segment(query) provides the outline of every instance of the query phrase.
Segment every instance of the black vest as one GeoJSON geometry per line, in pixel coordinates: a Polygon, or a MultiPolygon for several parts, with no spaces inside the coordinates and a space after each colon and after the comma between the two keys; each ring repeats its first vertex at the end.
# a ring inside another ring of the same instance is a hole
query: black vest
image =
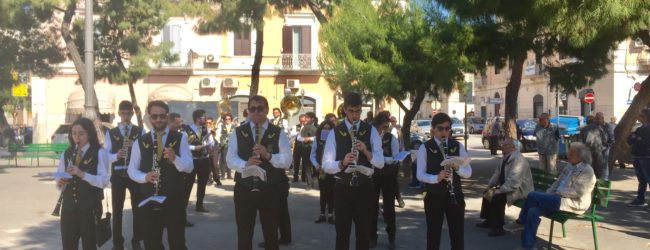
{"type": "MultiPolygon", "coordinates": [[[[184,182],[183,177],[172,162],[167,159],[158,159],[158,165],[160,169],[160,177],[158,194],[166,196],[169,198],[179,198],[183,197],[184,189],[184,182]]],[[[152,137],[153,131],[141,136],[138,141],[141,157],[140,166],[139,170],[144,173],[152,172],[154,151],[154,145],[152,137]]],[[[164,148],[172,148],[177,156],[180,156],[180,148],[182,137],[182,133],[170,130],[164,143],[164,148]]],[[[148,182],[140,185],[141,193],[146,197],[152,196],[154,193],[154,184],[148,182]]]]}
{"type": "MultiPolygon", "coordinates": [[[[384,167],[380,169],[379,168],[375,168],[375,170],[374,175],[378,176],[381,175],[394,176],[396,177],[399,169],[398,168],[399,164],[397,163],[393,163],[395,164],[384,164],[384,167]]],[[[385,133],[382,138],[382,142],[383,156],[386,157],[392,157],[393,155],[391,144],[393,139],[393,135],[389,133],[385,133]]]]}
{"type": "Polygon", "coordinates": [[[231,123],[230,127],[230,131],[227,131],[226,128],[226,124],[222,123],[221,124],[220,144],[222,147],[227,146],[230,134],[233,132],[236,127],[235,125],[231,123]]]}
{"type": "MultiPolygon", "coordinates": [[[[237,136],[238,156],[244,160],[248,160],[253,154],[252,148],[255,145],[253,132],[250,126],[250,121],[238,127],[234,130],[237,136]]],[[[258,188],[263,188],[279,184],[282,181],[287,179],[286,174],[284,170],[273,167],[269,161],[262,161],[260,167],[265,170],[267,179],[266,182],[258,181],[255,187],[258,188]]],[[[279,140],[281,129],[278,127],[269,123],[267,128],[262,137],[260,144],[266,147],[267,151],[272,154],[276,154],[279,153],[279,140]]],[[[242,178],[240,173],[236,171],[235,178],[236,184],[241,185],[252,189],[254,180],[253,177],[246,178],[242,178]]]]}
{"type": "MultiPolygon", "coordinates": [[[[436,175],[445,168],[439,165],[444,159],[442,151],[436,144],[435,139],[431,139],[424,144],[427,151],[427,166],[426,173],[436,175]]],[[[426,184],[426,191],[429,193],[443,195],[448,192],[447,189],[447,181],[444,180],[436,184],[426,184]]],[[[448,148],[447,156],[459,156],[460,148],[458,141],[451,139],[447,139],[448,148]]],[[[455,172],[453,172],[453,185],[455,196],[462,198],[462,189],[460,176],[455,172]]]]}
{"type": "MultiPolygon", "coordinates": [[[[63,203],[64,201],[63,210],[70,205],[74,205],[86,208],[94,208],[101,203],[101,199],[103,199],[102,189],[93,186],[75,175],[67,185],[63,193],[63,203]]],[[[97,173],[99,147],[90,146],[83,156],[79,165],[79,169],[89,174],[96,175],[97,173]]],[[[73,152],[72,146],[65,151],[64,157],[67,168],[67,162],[72,162],[74,165],[73,152]]]]}
{"type": "MultiPolygon", "coordinates": [[[[342,161],[347,153],[351,152],[352,144],[351,136],[346,124],[345,121],[335,127],[333,131],[335,133],[336,145],[336,161],[342,161]]],[[[359,122],[359,126],[356,137],[357,140],[363,142],[368,149],[372,152],[371,141],[371,135],[372,127],[368,124],[364,122],[359,122]]],[[[363,153],[359,152],[358,156],[357,165],[362,165],[366,167],[372,167],[372,165],[363,153]]],[[[341,171],[335,175],[341,179],[344,183],[348,183],[352,176],[352,174],[347,174],[341,171]]],[[[362,174],[358,174],[360,184],[370,183],[371,179],[362,174]]]]}
{"type": "MultiPolygon", "coordinates": [[[[109,149],[111,154],[116,154],[123,146],[124,140],[123,131],[121,131],[119,126],[109,130],[109,134],[111,141],[111,149],[109,149]]],[[[112,175],[117,175],[121,177],[128,177],[127,171],[126,169],[120,170],[115,170],[114,167],[117,166],[128,166],[129,162],[125,162],[125,159],[119,158],[118,160],[112,163],[111,171],[112,175]]],[[[134,125],[133,124],[131,130],[128,136],[129,140],[134,141],[142,134],[142,128],[134,125]]],[[[127,152],[128,155],[130,155],[131,151],[130,148],[127,152]]]]}
{"type": "MultiPolygon", "coordinates": [[[[205,140],[210,136],[207,132],[207,129],[201,129],[206,127],[199,127],[197,128],[201,130],[198,133],[193,130],[191,126],[184,126],[182,127],[184,130],[188,137],[188,141],[189,145],[198,146],[203,144],[203,140],[205,140]]],[[[208,157],[208,153],[206,149],[205,148],[200,151],[191,151],[193,158],[204,158],[208,157]]]]}

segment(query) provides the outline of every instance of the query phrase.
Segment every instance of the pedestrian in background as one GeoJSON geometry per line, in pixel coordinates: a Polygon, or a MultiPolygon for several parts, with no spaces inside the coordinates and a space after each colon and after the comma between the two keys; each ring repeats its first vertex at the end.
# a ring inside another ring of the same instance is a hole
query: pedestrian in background
{"type": "Polygon", "coordinates": [[[559,130],[555,124],[551,124],[549,120],[549,115],[546,113],[542,113],[539,117],[539,123],[535,129],[535,133],[537,145],[537,149],[540,163],[539,168],[553,174],[557,173],[556,164],[558,152],[558,145],[560,137],[559,130]]]}
{"type": "Polygon", "coordinates": [[[629,136],[627,141],[632,147],[631,152],[634,158],[634,164],[635,173],[639,183],[638,186],[637,195],[636,199],[629,203],[630,206],[645,206],[645,194],[648,186],[648,182],[650,179],[650,109],[645,109],[641,111],[638,119],[643,125],[639,127],[629,136]]]}
{"type": "Polygon", "coordinates": [[[602,167],[603,167],[602,172],[602,179],[609,180],[609,153],[615,141],[613,129],[610,124],[605,122],[604,118],[604,114],[601,112],[597,112],[596,117],[596,122],[601,128],[605,134],[606,138],[604,145],[603,143],[602,160],[603,158],[602,167]]]}
{"type": "Polygon", "coordinates": [[[491,155],[497,155],[497,151],[499,144],[499,137],[501,130],[501,125],[500,118],[497,117],[492,125],[490,129],[489,136],[489,142],[491,155]]]}
{"type": "Polygon", "coordinates": [[[583,127],[580,132],[580,138],[583,143],[588,147],[591,153],[592,158],[592,162],[591,164],[594,170],[594,172],[597,178],[601,178],[603,174],[603,158],[602,154],[607,138],[606,134],[603,130],[600,125],[598,125],[594,116],[590,115],[587,118],[587,126],[583,127]]]}

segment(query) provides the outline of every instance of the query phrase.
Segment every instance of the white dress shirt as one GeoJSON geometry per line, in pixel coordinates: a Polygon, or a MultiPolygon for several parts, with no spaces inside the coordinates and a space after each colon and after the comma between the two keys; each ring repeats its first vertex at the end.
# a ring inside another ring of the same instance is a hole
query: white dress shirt
{"type": "MultiPolygon", "coordinates": [[[[179,172],[191,173],[194,167],[193,162],[192,156],[190,151],[186,134],[182,133],[181,143],[179,150],[180,155],[176,155],[176,157],[173,163],[179,172]]],[[[141,183],[146,183],[146,177],[147,173],[140,171],[140,165],[141,157],[140,148],[138,140],[136,140],[131,150],[131,157],[130,162],[128,168],[128,174],[131,179],[136,182],[141,183]]],[[[165,146],[169,132],[169,128],[166,128],[163,137],[163,146],[165,146]]],[[[155,134],[154,129],[150,134],[153,140],[155,134]]]]}
{"type": "MultiPolygon", "coordinates": [[[[98,152],[98,156],[97,174],[95,175],[86,172],[84,175],[83,180],[87,182],[91,185],[100,188],[104,188],[108,185],[109,181],[109,177],[107,169],[108,157],[105,150],[103,148],[99,148],[98,152]]],[[[57,170],[57,172],[66,172],[65,152],[63,152],[60,158],[57,170]]],[[[87,143],[86,145],[81,148],[81,155],[82,161],[91,144],[87,143]]],[[[55,177],[56,182],[57,184],[60,177],[55,177]]]]}
{"type": "MultiPolygon", "coordinates": [[[[425,143],[423,143],[420,147],[417,154],[417,172],[416,176],[419,181],[430,184],[438,184],[438,175],[426,173],[427,165],[427,156],[428,156],[425,143]]],[[[469,178],[472,173],[472,167],[468,164],[460,167],[456,172],[460,177],[465,178],[469,178]]],[[[459,157],[464,158],[468,156],[463,144],[459,142],[459,157]]],[[[439,148],[443,148],[440,145],[441,141],[434,137],[434,139],[439,148]]]]}
{"type": "MultiPolygon", "coordinates": [[[[206,127],[207,133],[206,135],[203,135],[208,137],[207,142],[204,146],[211,147],[214,145],[214,141],[211,135],[210,136],[211,129],[206,127]]],[[[195,134],[200,135],[201,135],[201,131],[197,125],[195,124],[191,124],[190,127],[194,132],[195,134]]],[[[196,149],[196,145],[189,145],[189,149],[192,151],[194,151],[196,149]]]]}
{"type": "Polygon", "coordinates": [[[392,164],[398,162],[393,158],[396,157],[399,153],[399,144],[398,140],[396,136],[391,134],[392,139],[391,140],[391,146],[390,144],[392,154],[390,155],[392,156],[384,156],[384,160],[385,164],[392,164]]]}
{"type": "Polygon", "coordinates": [[[314,168],[319,168],[321,167],[317,160],[317,153],[318,141],[313,139],[310,154],[310,160],[314,168]]]}
{"type": "MultiPolygon", "coordinates": [[[[341,171],[339,167],[339,162],[341,161],[336,161],[336,141],[335,130],[333,129],[329,134],[326,142],[322,162],[324,171],[329,174],[335,174],[341,171]]],[[[370,162],[372,166],[365,166],[370,167],[383,168],[384,164],[384,159],[383,155],[382,142],[378,132],[375,128],[371,126],[371,139],[370,143],[371,149],[372,154],[372,158],[370,162]]],[[[349,132],[352,125],[346,118],[344,122],[349,132]]]]}
{"type": "MultiPolygon", "coordinates": [[[[280,130],[279,140],[278,144],[279,148],[279,154],[272,154],[270,162],[275,168],[282,169],[287,169],[291,166],[292,158],[291,150],[288,138],[284,131],[280,130]]],[[[229,137],[226,161],[229,168],[241,173],[245,169],[248,159],[241,159],[238,154],[238,150],[237,133],[235,132],[231,133],[229,137]]],[[[263,136],[269,125],[268,120],[266,120],[262,126],[262,134],[263,136]]],[[[243,126],[251,126],[251,131],[256,131],[252,121],[242,125],[243,126]]],[[[252,135],[254,141],[257,133],[253,132],[252,135]]]]}
{"type": "Polygon", "coordinates": [[[231,123],[230,125],[226,124],[219,125],[217,128],[216,134],[216,138],[218,143],[221,143],[221,136],[223,128],[225,128],[231,132],[232,133],[235,128],[235,126],[231,123]]]}
{"type": "MultiPolygon", "coordinates": [[[[107,130],[105,134],[104,149],[105,149],[108,156],[109,163],[109,167],[114,162],[118,161],[118,156],[117,151],[115,154],[111,153],[112,145],[112,141],[110,135],[110,131],[107,130]]],[[[129,126],[128,127],[127,135],[131,135],[131,131],[133,127],[133,124],[129,123],[127,124],[123,123],[119,123],[118,125],[120,133],[121,134],[123,134],[124,128],[125,126],[129,126]]],[[[140,136],[145,134],[145,130],[143,129],[142,128],[140,136]]],[[[125,166],[115,166],[118,167],[127,167],[125,166]]]]}

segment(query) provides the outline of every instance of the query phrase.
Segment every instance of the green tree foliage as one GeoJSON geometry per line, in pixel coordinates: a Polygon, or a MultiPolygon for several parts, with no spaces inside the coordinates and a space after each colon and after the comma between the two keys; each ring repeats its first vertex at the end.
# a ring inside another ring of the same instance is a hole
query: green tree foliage
{"type": "Polygon", "coordinates": [[[15,78],[12,72],[19,72],[24,76],[31,74],[43,77],[52,77],[56,71],[55,64],[63,62],[64,56],[59,45],[50,41],[58,39],[58,35],[47,27],[40,26],[41,22],[52,17],[53,12],[44,6],[50,1],[0,0],[0,47],[0,129],[3,135],[13,138],[9,133],[4,133],[9,127],[3,108],[4,105],[14,106],[20,104],[28,106],[28,99],[11,97],[11,89],[13,85],[29,79],[15,78]]]}
{"type": "Polygon", "coordinates": [[[402,131],[405,139],[409,139],[409,130],[411,122],[417,113],[425,96],[451,92],[456,84],[463,81],[463,71],[472,69],[471,60],[465,56],[464,52],[473,40],[471,30],[457,21],[454,16],[447,16],[434,9],[427,12],[421,6],[413,4],[410,8],[402,9],[396,1],[385,0],[377,7],[373,7],[368,0],[347,0],[334,10],[334,14],[328,24],[323,26],[320,36],[323,44],[323,50],[318,62],[332,88],[340,88],[344,91],[354,91],[372,93],[374,98],[392,97],[405,112],[402,131]],[[401,101],[407,98],[411,100],[410,108],[401,101]]]}

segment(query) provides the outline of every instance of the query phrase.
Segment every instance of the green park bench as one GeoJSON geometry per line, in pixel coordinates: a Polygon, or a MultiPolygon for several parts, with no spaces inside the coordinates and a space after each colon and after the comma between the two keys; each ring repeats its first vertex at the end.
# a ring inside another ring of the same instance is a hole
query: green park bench
{"type": "MultiPolygon", "coordinates": [[[[552,245],[554,225],[555,221],[561,223],[562,227],[563,238],[566,238],[566,233],[565,222],[571,219],[577,220],[590,221],[592,226],[595,249],[598,250],[598,245],[596,227],[596,222],[605,220],[603,216],[597,214],[597,210],[598,206],[607,207],[610,196],[611,185],[611,181],[597,180],[592,196],[591,207],[583,214],[576,214],[568,212],[559,211],[543,217],[545,217],[551,220],[550,232],[549,235],[548,248],[551,249],[552,245]]],[[[544,192],[550,187],[557,178],[557,177],[552,174],[540,169],[532,168],[533,181],[535,191],[544,192]]],[[[522,208],[525,200],[519,200],[513,205],[522,208]]]]}
{"type": "Polygon", "coordinates": [[[50,158],[56,161],[60,158],[60,154],[68,148],[68,144],[30,144],[26,145],[10,144],[8,150],[11,155],[8,159],[8,166],[13,158],[14,164],[17,168],[19,158],[24,159],[30,159],[30,165],[33,166],[33,161],[35,158],[38,166],[40,166],[40,158],[50,158]]]}

